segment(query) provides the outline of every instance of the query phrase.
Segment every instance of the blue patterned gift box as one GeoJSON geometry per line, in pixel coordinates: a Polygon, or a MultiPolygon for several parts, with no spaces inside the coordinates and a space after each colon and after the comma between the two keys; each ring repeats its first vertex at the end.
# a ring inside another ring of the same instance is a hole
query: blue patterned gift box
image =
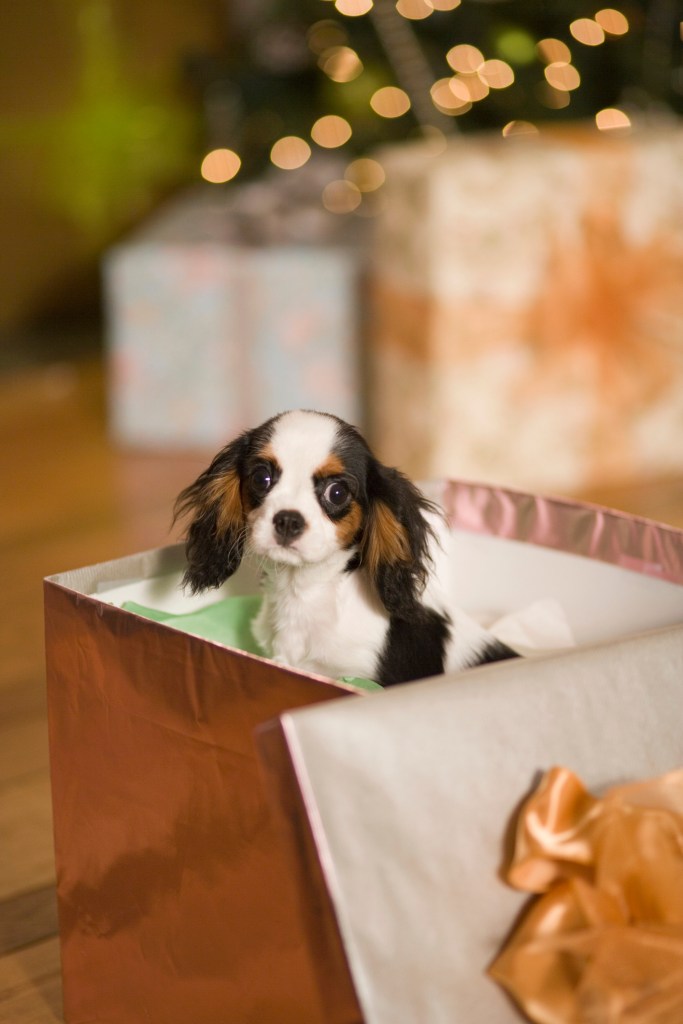
{"type": "MultiPolygon", "coordinates": [[[[112,433],[117,440],[132,446],[185,449],[219,446],[236,433],[288,408],[303,407],[328,410],[362,426],[358,349],[358,311],[360,247],[333,215],[317,216],[304,241],[295,240],[297,220],[290,209],[290,225],[284,229],[272,202],[258,220],[258,231],[246,230],[239,189],[230,203],[218,201],[202,190],[183,197],[137,234],[108,252],[104,265],[109,365],[109,408],[112,433]]],[[[253,201],[245,185],[241,195],[253,201]]]]}

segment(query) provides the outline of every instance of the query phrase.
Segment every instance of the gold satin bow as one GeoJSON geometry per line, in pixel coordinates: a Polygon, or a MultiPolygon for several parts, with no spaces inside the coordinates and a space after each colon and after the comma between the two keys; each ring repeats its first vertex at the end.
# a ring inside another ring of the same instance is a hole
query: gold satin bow
{"type": "Polygon", "coordinates": [[[530,1019],[545,1024],[683,1024],[683,769],[654,780],[614,787],[601,799],[591,796],[572,772],[560,767],[549,771],[520,811],[512,860],[505,879],[516,888],[541,895],[532,905],[490,969],[490,975],[507,989],[530,1019]]]}

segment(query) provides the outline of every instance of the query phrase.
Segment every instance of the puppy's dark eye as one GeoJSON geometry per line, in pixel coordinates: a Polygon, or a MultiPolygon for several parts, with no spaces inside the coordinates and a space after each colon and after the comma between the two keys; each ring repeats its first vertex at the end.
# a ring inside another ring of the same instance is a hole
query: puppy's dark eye
{"type": "Polygon", "coordinates": [[[323,493],[323,498],[326,504],[333,509],[338,510],[342,508],[348,501],[350,497],[350,488],[342,479],[328,484],[323,493]]]}
{"type": "Polygon", "coordinates": [[[265,495],[272,485],[273,481],[273,475],[271,469],[267,466],[258,466],[251,472],[250,479],[251,488],[254,494],[261,497],[265,495]]]}

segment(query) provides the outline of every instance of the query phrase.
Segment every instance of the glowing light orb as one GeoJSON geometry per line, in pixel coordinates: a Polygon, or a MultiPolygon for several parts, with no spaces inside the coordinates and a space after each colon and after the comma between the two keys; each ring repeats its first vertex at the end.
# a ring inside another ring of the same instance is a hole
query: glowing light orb
{"type": "Polygon", "coordinates": [[[340,23],[332,19],[324,19],[311,25],[306,34],[307,41],[309,48],[313,53],[320,54],[333,47],[345,45],[348,41],[347,31],[340,23]]]}
{"type": "Polygon", "coordinates": [[[434,105],[439,111],[451,116],[457,116],[470,110],[472,105],[469,91],[463,82],[456,78],[442,78],[433,84],[430,91],[431,98],[434,105]]]}
{"type": "Polygon", "coordinates": [[[311,148],[305,140],[296,136],[285,136],[277,141],[273,146],[270,153],[271,162],[280,169],[293,170],[303,166],[311,156],[311,148]]]}
{"type": "Polygon", "coordinates": [[[562,109],[569,106],[571,99],[569,93],[557,89],[550,85],[546,80],[535,85],[534,91],[540,103],[549,109],[562,109]]]}
{"type": "Polygon", "coordinates": [[[348,165],[344,175],[345,179],[353,184],[363,193],[372,192],[379,188],[384,184],[386,177],[384,169],[377,160],[370,158],[359,158],[348,165]]]}
{"type": "Polygon", "coordinates": [[[337,148],[344,145],[350,138],[352,134],[352,128],[347,120],[337,115],[325,115],[317,120],[311,128],[311,138],[320,146],[324,148],[337,148]]]}
{"type": "Polygon", "coordinates": [[[410,20],[422,20],[433,14],[434,10],[432,3],[427,0],[397,0],[396,9],[402,16],[410,20]]]}
{"type": "Polygon", "coordinates": [[[571,63],[571,52],[568,46],[560,40],[553,38],[546,38],[539,41],[537,45],[537,50],[540,57],[546,64],[555,63],[571,63]]]}
{"type": "Polygon", "coordinates": [[[513,84],[515,76],[512,67],[504,61],[496,59],[492,59],[483,62],[477,71],[478,76],[484,81],[489,88],[494,89],[503,89],[507,88],[513,84]]]}
{"type": "Polygon", "coordinates": [[[373,110],[380,116],[387,118],[394,118],[399,117],[406,113],[410,108],[411,104],[408,96],[402,89],[391,86],[387,86],[379,89],[373,94],[370,100],[370,104],[373,110]]]}
{"type": "Polygon", "coordinates": [[[335,8],[342,14],[351,17],[359,17],[369,12],[373,6],[373,0],[335,0],[335,8]]]}
{"type": "Polygon", "coordinates": [[[622,35],[627,33],[629,29],[629,22],[625,15],[619,11],[611,8],[606,8],[597,12],[595,16],[595,20],[602,28],[607,33],[613,35],[622,35]]]}
{"type": "Polygon", "coordinates": [[[336,46],[323,51],[318,61],[318,65],[331,80],[339,83],[350,82],[357,78],[363,72],[363,64],[358,55],[353,49],[347,46],[336,46]]]}
{"type": "Polygon", "coordinates": [[[203,159],[200,172],[202,177],[208,182],[218,184],[226,183],[234,178],[240,170],[241,160],[237,153],[227,148],[219,148],[209,152],[203,159]]]}
{"type": "Polygon", "coordinates": [[[349,214],[358,208],[362,200],[361,192],[355,184],[344,179],[330,181],[325,187],[322,194],[322,204],[330,212],[338,214],[349,214]]]}
{"type": "Polygon", "coordinates": [[[537,136],[539,133],[537,126],[530,122],[523,120],[513,120],[504,126],[502,130],[502,134],[504,138],[515,137],[522,137],[537,136]]]}
{"type": "Polygon", "coordinates": [[[446,55],[446,59],[449,65],[454,71],[466,74],[474,74],[484,61],[483,53],[478,48],[468,44],[458,44],[450,49],[446,55]]]}
{"type": "Polygon", "coordinates": [[[595,20],[588,18],[581,18],[573,21],[569,27],[571,33],[574,38],[581,43],[588,46],[597,46],[603,43],[605,39],[605,33],[601,25],[595,20]]]}
{"type": "Polygon", "coordinates": [[[495,48],[499,56],[514,64],[521,65],[527,65],[533,63],[536,57],[536,45],[533,36],[524,29],[516,28],[506,28],[499,33],[495,42],[495,48]]]}
{"type": "Polygon", "coordinates": [[[578,70],[571,64],[564,62],[553,62],[546,67],[545,72],[546,79],[551,86],[556,89],[562,91],[572,91],[576,89],[580,86],[581,80],[578,70]]]}
{"type": "Polygon", "coordinates": [[[595,118],[596,124],[599,130],[603,131],[622,130],[628,130],[631,126],[631,121],[627,114],[618,108],[606,108],[596,113],[595,118]]]}

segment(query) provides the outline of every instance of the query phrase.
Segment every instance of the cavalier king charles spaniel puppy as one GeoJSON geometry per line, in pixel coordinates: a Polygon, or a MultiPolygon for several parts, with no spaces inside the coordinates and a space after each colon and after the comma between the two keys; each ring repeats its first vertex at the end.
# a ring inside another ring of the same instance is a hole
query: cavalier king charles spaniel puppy
{"type": "Polygon", "coordinates": [[[264,600],[253,625],[253,634],[267,656],[286,665],[333,678],[349,677],[370,678],[385,686],[516,656],[513,652],[451,603],[448,584],[447,530],[442,513],[401,472],[380,464],[356,429],[333,415],[309,411],[291,411],[276,416],[225,446],[199,478],[179,495],[175,515],[190,518],[186,541],[187,567],[183,582],[195,593],[219,586],[237,570],[245,554],[256,559],[261,569],[264,600]]]}

